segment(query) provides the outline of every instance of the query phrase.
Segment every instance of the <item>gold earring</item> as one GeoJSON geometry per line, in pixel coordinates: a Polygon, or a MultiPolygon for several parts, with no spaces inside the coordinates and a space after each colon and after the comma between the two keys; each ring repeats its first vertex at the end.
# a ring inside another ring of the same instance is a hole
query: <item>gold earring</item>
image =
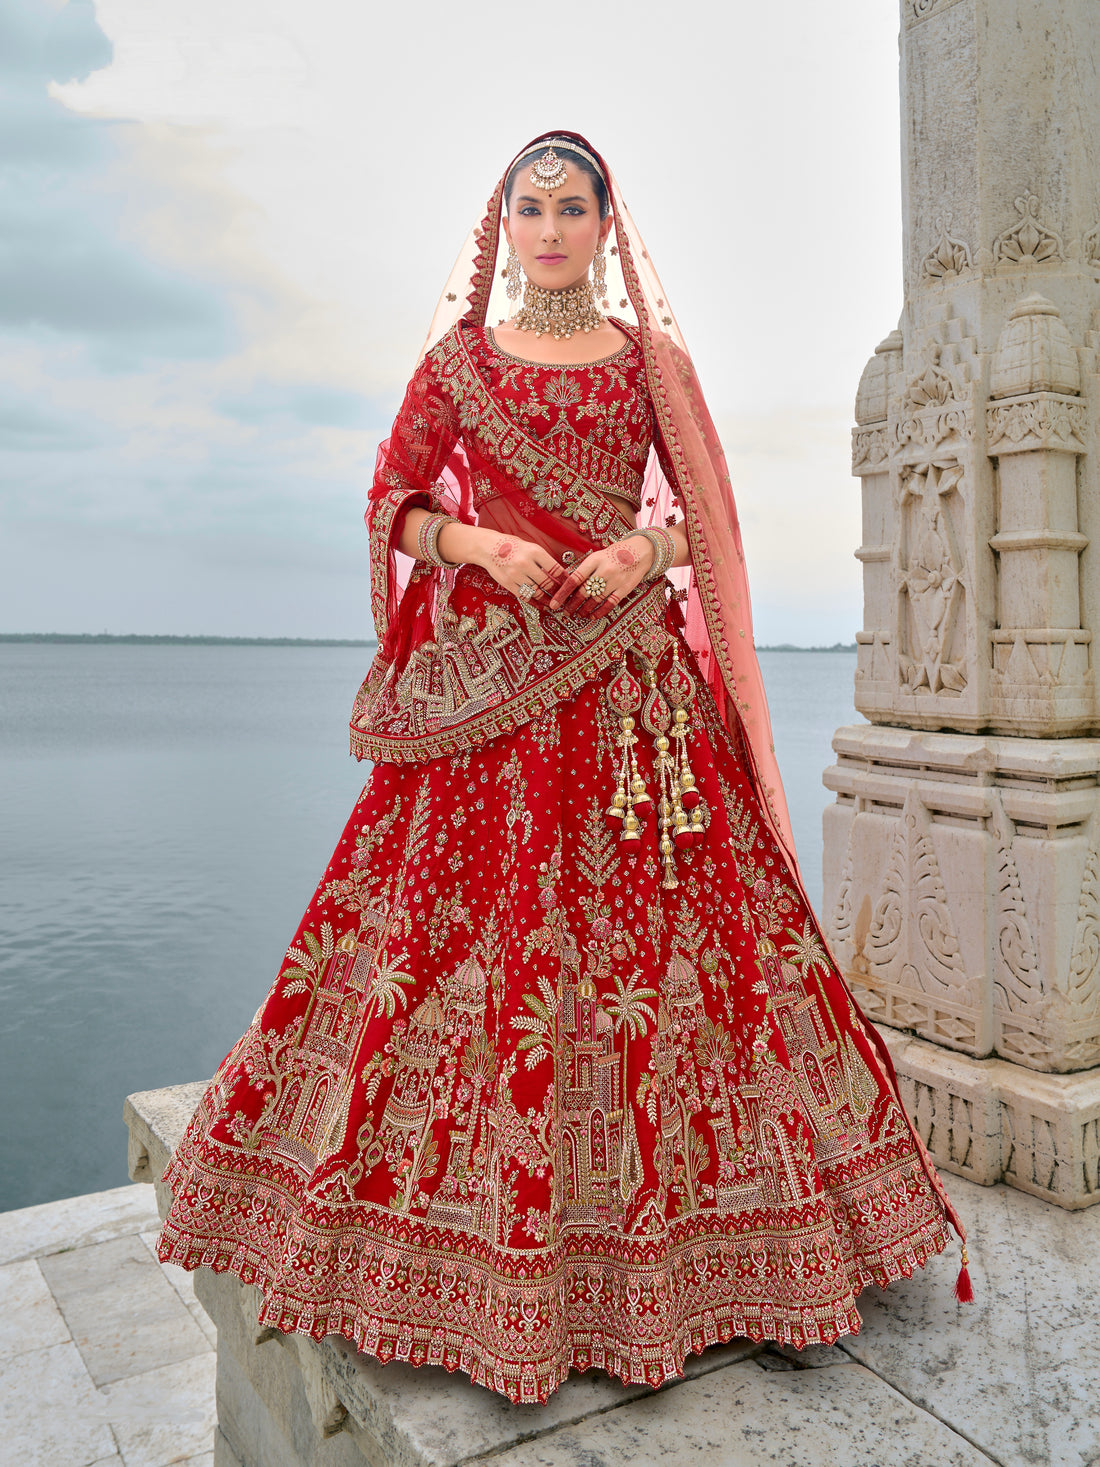
{"type": "Polygon", "coordinates": [[[594,294],[597,300],[602,300],[606,295],[607,288],[606,271],[606,260],[604,252],[604,243],[602,239],[598,244],[593,261],[592,285],[594,294]]]}
{"type": "Polygon", "coordinates": [[[505,271],[507,280],[506,293],[509,300],[514,301],[518,299],[521,293],[522,285],[522,273],[517,253],[513,244],[510,243],[505,271]]]}

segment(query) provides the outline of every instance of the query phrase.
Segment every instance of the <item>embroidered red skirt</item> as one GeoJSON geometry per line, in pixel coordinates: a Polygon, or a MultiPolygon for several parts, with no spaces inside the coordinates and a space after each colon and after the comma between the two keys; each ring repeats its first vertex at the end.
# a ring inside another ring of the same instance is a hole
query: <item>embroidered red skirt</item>
{"type": "MultiPolygon", "coordinates": [[[[858,1291],[909,1274],[948,1241],[943,1189],[903,1113],[891,1078],[762,817],[742,760],[704,691],[692,716],[689,746],[707,832],[701,844],[676,854],[677,887],[664,886],[652,820],[631,857],[605,814],[615,787],[616,756],[602,695],[610,674],[589,684],[572,700],[478,751],[419,765],[376,764],[267,999],[212,1081],[165,1176],[176,1195],[158,1244],[161,1260],[230,1271],[263,1291],[261,1322],[285,1332],[344,1335],[373,1356],[455,1368],[516,1401],[543,1402],[572,1369],[600,1368],[629,1382],[658,1383],[681,1372],[686,1355],[739,1335],[807,1345],[859,1330],[858,1291]]],[[[639,770],[653,788],[653,750],[639,740],[639,770]]]]}

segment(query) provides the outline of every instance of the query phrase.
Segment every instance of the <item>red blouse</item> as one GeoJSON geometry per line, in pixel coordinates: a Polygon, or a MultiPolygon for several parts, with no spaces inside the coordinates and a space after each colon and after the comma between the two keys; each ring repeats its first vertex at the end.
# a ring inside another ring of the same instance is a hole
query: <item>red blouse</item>
{"type": "MultiPolygon", "coordinates": [[[[542,443],[598,490],[623,498],[639,509],[645,468],[655,432],[641,352],[631,340],[615,353],[587,364],[569,366],[537,364],[507,352],[496,343],[490,328],[469,331],[472,358],[497,402],[525,432],[542,443]]],[[[477,506],[479,485],[475,473],[474,493],[477,506]]]]}

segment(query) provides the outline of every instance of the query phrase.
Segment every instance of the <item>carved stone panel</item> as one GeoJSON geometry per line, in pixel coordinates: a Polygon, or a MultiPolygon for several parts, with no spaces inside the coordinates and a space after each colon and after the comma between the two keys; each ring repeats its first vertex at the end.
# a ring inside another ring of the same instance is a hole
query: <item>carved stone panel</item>
{"type": "Polygon", "coordinates": [[[994,1053],[1034,1070],[1068,1072],[1100,1065],[1100,741],[1007,739],[865,727],[840,730],[834,743],[840,759],[824,778],[839,798],[826,812],[825,928],[838,962],[870,1018],[975,1055],[994,1053]]]}
{"type": "Polygon", "coordinates": [[[957,501],[964,474],[961,465],[954,463],[907,470],[903,476],[898,577],[898,678],[905,691],[955,697],[966,691],[968,675],[968,653],[966,619],[967,574],[961,520],[965,512],[957,501]]]}
{"type": "Polygon", "coordinates": [[[992,246],[994,264],[1036,265],[1050,261],[1064,261],[1065,251],[1061,235],[1043,220],[1040,197],[1028,191],[1013,200],[1020,219],[996,237],[992,246]]]}

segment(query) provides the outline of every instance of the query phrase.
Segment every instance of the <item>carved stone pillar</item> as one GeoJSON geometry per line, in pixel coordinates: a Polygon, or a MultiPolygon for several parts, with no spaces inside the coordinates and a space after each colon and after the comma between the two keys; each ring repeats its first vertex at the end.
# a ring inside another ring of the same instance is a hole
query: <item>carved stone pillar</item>
{"type": "Polygon", "coordinates": [[[857,634],[856,707],[872,724],[838,730],[826,783],[838,797],[825,815],[825,928],[853,991],[872,1019],[917,1037],[890,1041],[923,1135],[940,1164],[986,1183],[1002,1178],[1071,1208],[1100,1202],[1100,713],[1093,637],[1100,625],[1100,377],[1097,372],[1100,280],[1100,6],[1093,0],[901,0],[905,305],[898,328],[877,347],[858,388],[852,462],[863,494],[864,629],[857,634]]]}

